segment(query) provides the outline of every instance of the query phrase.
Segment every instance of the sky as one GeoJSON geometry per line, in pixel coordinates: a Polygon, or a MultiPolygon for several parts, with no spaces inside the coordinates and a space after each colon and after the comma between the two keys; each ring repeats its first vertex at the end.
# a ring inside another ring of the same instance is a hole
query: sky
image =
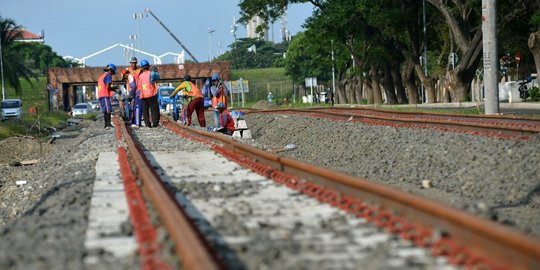
{"type": "MultiPolygon", "coordinates": [[[[170,52],[179,54],[183,49],[170,35],[145,9],[149,8],[196,58],[200,62],[208,61],[210,54],[215,57],[222,51],[227,51],[234,40],[231,30],[234,17],[239,18],[239,0],[108,0],[0,0],[0,17],[11,19],[31,32],[37,34],[44,30],[45,36],[45,43],[61,56],[72,56],[80,59],[116,44],[123,44],[159,56],[170,52]],[[142,18],[134,19],[134,14],[142,14],[142,18]],[[207,33],[209,28],[215,31],[211,34],[207,33]],[[137,35],[137,39],[129,38],[137,35]]],[[[117,65],[127,65],[131,54],[122,47],[115,47],[86,60],[87,66],[104,66],[111,62],[117,65]]],[[[294,4],[288,9],[287,26],[292,35],[303,30],[302,25],[313,12],[312,4],[294,4]]],[[[238,23],[237,38],[245,38],[247,34],[246,28],[238,23]]],[[[274,40],[280,41],[280,26],[278,22],[274,26],[274,40]]],[[[139,61],[146,58],[152,64],[154,58],[134,52],[139,61]]],[[[162,58],[162,63],[174,63],[174,56],[170,55],[162,58]]],[[[186,51],[186,59],[191,59],[186,51]]]]}

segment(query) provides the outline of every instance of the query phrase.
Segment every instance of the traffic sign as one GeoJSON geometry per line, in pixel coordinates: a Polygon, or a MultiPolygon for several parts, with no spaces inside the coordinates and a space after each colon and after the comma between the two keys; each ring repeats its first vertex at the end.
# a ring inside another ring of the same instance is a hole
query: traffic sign
{"type": "Polygon", "coordinates": [[[515,58],[516,63],[519,65],[521,59],[520,56],[520,52],[517,52],[515,58]]]}

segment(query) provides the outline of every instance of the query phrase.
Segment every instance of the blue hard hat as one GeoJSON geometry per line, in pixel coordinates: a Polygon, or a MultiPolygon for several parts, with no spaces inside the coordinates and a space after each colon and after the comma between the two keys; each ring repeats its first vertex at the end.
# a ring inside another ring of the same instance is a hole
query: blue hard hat
{"type": "Polygon", "coordinates": [[[220,78],[218,74],[216,73],[217,74],[213,74],[212,79],[212,81],[220,80],[220,78]]]}
{"type": "Polygon", "coordinates": [[[141,67],[145,67],[150,65],[149,64],[148,60],[144,59],[140,62],[141,67]]]}
{"type": "Polygon", "coordinates": [[[220,109],[220,108],[224,109],[225,107],[224,103],[223,102],[219,102],[218,104],[217,102],[216,108],[220,109]]]}
{"type": "Polygon", "coordinates": [[[112,70],[114,75],[116,72],[116,65],[115,65],[111,63],[109,64],[108,64],[106,68],[105,67],[104,71],[112,70]]]}

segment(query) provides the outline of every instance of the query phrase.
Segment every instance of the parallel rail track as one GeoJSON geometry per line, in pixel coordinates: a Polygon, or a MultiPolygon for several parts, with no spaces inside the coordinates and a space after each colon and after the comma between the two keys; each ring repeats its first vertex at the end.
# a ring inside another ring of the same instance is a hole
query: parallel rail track
{"type": "Polygon", "coordinates": [[[296,114],[345,121],[360,122],[372,125],[382,125],[417,128],[429,128],[447,131],[455,132],[513,140],[527,140],[532,136],[540,134],[540,118],[524,118],[501,116],[472,115],[439,113],[411,112],[397,112],[384,110],[360,108],[315,108],[313,109],[275,110],[249,110],[245,113],[267,113],[296,114]]]}
{"type": "MultiPolygon", "coordinates": [[[[418,197],[361,179],[269,153],[238,142],[228,137],[179,125],[167,118],[162,118],[163,125],[184,137],[211,145],[213,150],[234,161],[277,182],[336,207],[372,222],[378,226],[409,240],[419,246],[430,248],[434,255],[446,255],[453,264],[490,269],[500,268],[517,269],[540,269],[540,242],[503,226],[474,216],[433,201],[418,197]]],[[[189,220],[160,181],[137,145],[131,137],[128,129],[119,121],[118,134],[126,143],[146,193],[151,199],[171,236],[175,240],[177,253],[186,269],[219,269],[224,266],[215,255],[204,239],[189,220]]],[[[519,132],[537,132],[520,130],[519,132]]]]}

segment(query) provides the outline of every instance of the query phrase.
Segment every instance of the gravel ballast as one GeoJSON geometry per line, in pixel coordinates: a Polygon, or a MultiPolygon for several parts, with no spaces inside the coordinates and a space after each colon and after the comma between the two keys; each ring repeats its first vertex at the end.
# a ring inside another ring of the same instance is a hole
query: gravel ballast
{"type": "MultiPolygon", "coordinates": [[[[367,125],[354,122],[339,122],[316,118],[274,114],[247,114],[246,119],[253,138],[240,140],[268,151],[293,143],[296,148],[278,154],[360,177],[405,191],[424,196],[499,222],[536,237],[540,237],[540,141],[537,136],[522,142],[501,140],[464,134],[446,133],[428,129],[421,130],[367,125]],[[422,181],[429,181],[431,188],[422,188],[422,181]]],[[[83,247],[97,158],[101,151],[116,152],[117,145],[114,129],[103,129],[103,121],[84,121],[79,125],[65,129],[53,145],[40,145],[31,138],[12,138],[0,141],[0,149],[3,153],[0,165],[0,269],[81,269],[87,252],[83,247]],[[26,166],[10,166],[11,162],[38,158],[37,164],[26,166]],[[17,186],[17,181],[27,182],[17,186]]],[[[161,129],[139,129],[133,133],[152,151],[184,151],[207,146],[175,139],[172,133],[164,137],[154,136],[161,129]]],[[[112,264],[117,268],[137,268],[132,261],[112,264]]],[[[210,126],[213,118],[207,113],[207,122],[210,126]]]]}

